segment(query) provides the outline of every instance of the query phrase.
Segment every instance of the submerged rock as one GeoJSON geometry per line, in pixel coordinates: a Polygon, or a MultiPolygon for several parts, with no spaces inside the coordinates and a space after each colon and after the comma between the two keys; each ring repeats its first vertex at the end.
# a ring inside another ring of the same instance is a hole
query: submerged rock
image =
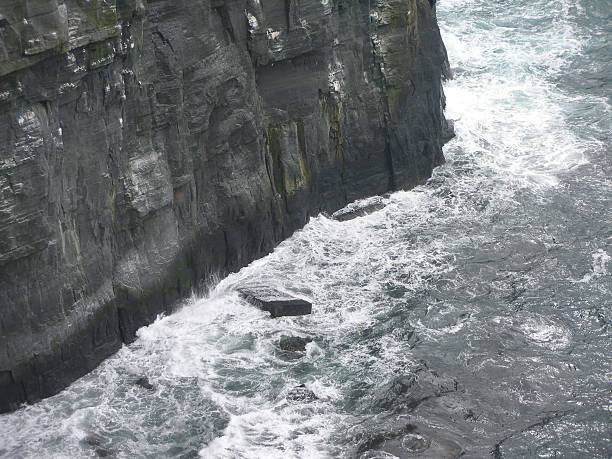
{"type": "Polygon", "coordinates": [[[100,448],[95,448],[95,452],[98,457],[110,457],[113,455],[112,451],[102,447],[98,447],[100,448]]]}
{"type": "Polygon", "coordinates": [[[280,340],[278,345],[281,350],[294,353],[305,353],[307,344],[313,341],[312,338],[307,338],[292,336],[282,336],[280,340]]]}
{"type": "Polygon", "coordinates": [[[312,402],[318,399],[314,392],[309,389],[303,384],[295,387],[288,392],[286,396],[286,400],[290,402],[301,403],[305,403],[312,402]]]}
{"type": "Polygon", "coordinates": [[[384,384],[382,384],[377,392],[373,394],[372,403],[372,407],[382,408],[399,412],[407,412],[412,411],[424,402],[451,394],[457,391],[457,381],[451,377],[445,375],[441,375],[436,372],[431,370],[424,364],[409,374],[396,376],[384,384]]]}
{"type": "Polygon", "coordinates": [[[105,446],[108,441],[100,435],[95,433],[89,433],[80,441],[85,445],[90,446],[98,457],[110,457],[113,455],[113,451],[105,446]]]}
{"type": "Polygon", "coordinates": [[[338,221],[346,221],[370,214],[376,211],[383,209],[386,205],[382,199],[375,199],[364,203],[354,203],[332,214],[332,218],[338,221]]]}
{"type": "Polygon", "coordinates": [[[262,286],[243,288],[238,290],[240,294],[245,300],[263,310],[269,312],[273,318],[288,316],[297,316],[311,314],[312,310],[312,304],[305,300],[293,296],[270,287],[262,286]]]}
{"type": "Polygon", "coordinates": [[[409,423],[398,429],[369,434],[359,443],[356,456],[360,459],[370,459],[384,457],[395,457],[400,459],[415,458],[413,457],[448,459],[461,457],[464,449],[454,440],[441,433],[409,423]]]}
{"type": "Polygon", "coordinates": [[[95,446],[93,447],[101,446],[104,441],[103,437],[95,433],[89,433],[82,439],[82,443],[86,444],[90,446],[95,446]]]}
{"type": "Polygon", "coordinates": [[[144,376],[139,378],[135,381],[135,385],[140,386],[140,387],[150,391],[154,391],[155,387],[150,383],[147,377],[144,376]]]}

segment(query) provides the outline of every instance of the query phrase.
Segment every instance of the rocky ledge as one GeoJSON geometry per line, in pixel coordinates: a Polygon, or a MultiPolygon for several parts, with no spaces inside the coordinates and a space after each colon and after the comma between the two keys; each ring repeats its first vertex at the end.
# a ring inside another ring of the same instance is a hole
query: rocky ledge
{"type": "Polygon", "coordinates": [[[0,411],[7,411],[56,393],[135,337],[136,330],[176,304],[214,275],[228,273],[265,254],[318,212],[333,212],[353,200],[419,184],[443,161],[442,144],[448,135],[441,81],[448,65],[437,25],[434,0],[0,0],[0,411]]]}

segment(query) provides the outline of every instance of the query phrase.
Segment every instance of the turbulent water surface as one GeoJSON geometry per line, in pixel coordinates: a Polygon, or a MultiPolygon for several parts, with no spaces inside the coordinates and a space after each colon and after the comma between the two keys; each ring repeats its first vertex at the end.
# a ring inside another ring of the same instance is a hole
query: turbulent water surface
{"type": "Polygon", "coordinates": [[[220,282],[206,298],[193,300],[180,311],[140,330],[138,340],[57,396],[0,418],[0,455],[13,458],[67,458],[103,455],[127,458],[186,457],[228,458],[405,457],[487,457],[608,457],[612,456],[611,348],[612,292],[611,79],[612,6],[608,0],[439,0],[438,15],[456,79],[447,83],[448,117],[455,120],[457,136],[445,149],[447,161],[426,185],[390,196],[386,209],[345,223],[318,216],[270,255],[220,282]],[[235,287],[264,282],[309,298],[315,303],[312,317],[274,319],[239,300],[235,287]],[[302,358],[281,352],[277,344],[282,335],[312,337],[302,358]],[[152,390],[133,384],[142,375],[148,377],[152,390]],[[295,397],[294,388],[302,383],[302,397],[295,397]]]}

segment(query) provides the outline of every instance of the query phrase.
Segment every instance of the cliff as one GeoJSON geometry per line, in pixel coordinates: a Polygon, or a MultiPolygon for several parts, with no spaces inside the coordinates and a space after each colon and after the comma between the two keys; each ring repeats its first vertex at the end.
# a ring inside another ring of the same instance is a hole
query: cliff
{"type": "Polygon", "coordinates": [[[268,252],[316,213],[336,210],[354,199],[420,184],[443,159],[441,147],[447,132],[441,82],[447,59],[436,24],[434,0],[108,0],[0,0],[0,412],[56,393],[135,337],[135,332],[214,275],[236,269],[268,252]]]}

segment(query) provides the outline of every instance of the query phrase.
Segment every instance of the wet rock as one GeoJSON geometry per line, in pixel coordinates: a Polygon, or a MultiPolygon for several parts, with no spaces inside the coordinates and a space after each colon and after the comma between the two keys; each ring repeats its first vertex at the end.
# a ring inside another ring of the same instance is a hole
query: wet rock
{"type": "Polygon", "coordinates": [[[450,120],[446,120],[446,125],[443,130],[442,137],[443,135],[444,142],[448,142],[453,139],[456,135],[455,130],[454,121],[450,120]]]}
{"type": "Polygon", "coordinates": [[[94,449],[95,454],[99,457],[112,457],[113,455],[112,451],[102,447],[99,447],[94,449]]]}
{"type": "Polygon", "coordinates": [[[154,391],[155,387],[149,382],[148,378],[143,376],[143,377],[138,378],[135,382],[135,386],[136,385],[142,388],[150,391],[154,391]]]}
{"type": "Polygon", "coordinates": [[[302,385],[297,386],[289,391],[286,396],[286,400],[290,402],[299,403],[305,403],[312,402],[319,399],[314,393],[303,384],[302,385]]]}
{"type": "Polygon", "coordinates": [[[401,459],[418,457],[427,458],[452,459],[460,457],[463,453],[463,448],[454,439],[448,438],[446,434],[427,428],[409,423],[398,429],[369,434],[359,443],[356,456],[360,459],[369,459],[392,456],[401,459]]]}
{"type": "Polygon", "coordinates": [[[96,447],[101,446],[104,442],[104,438],[101,436],[95,433],[88,433],[82,440],[83,443],[88,445],[91,446],[96,447]]]}
{"type": "Polygon", "coordinates": [[[400,430],[395,432],[389,432],[374,434],[361,445],[362,452],[361,457],[362,459],[374,457],[382,452],[401,458],[406,456],[425,452],[431,446],[431,440],[423,434],[419,433],[416,426],[409,424],[400,430]]]}
{"type": "Polygon", "coordinates": [[[261,309],[270,313],[273,318],[288,316],[298,316],[311,314],[312,310],[312,304],[305,300],[293,296],[270,287],[261,286],[238,289],[239,294],[248,302],[261,309]]]}
{"type": "Polygon", "coordinates": [[[375,200],[372,200],[366,203],[354,203],[344,208],[339,210],[332,214],[332,218],[338,221],[346,221],[370,214],[384,208],[386,204],[380,198],[375,200]]]}
{"type": "Polygon", "coordinates": [[[306,353],[306,345],[311,342],[312,342],[312,338],[307,338],[292,336],[282,336],[278,344],[279,348],[284,351],[291,353],[306,353]]]}
{"type": "Polygon", "coordinates": [[[92,447],[95,453],[98,457],[110,457],[113,455],[113,451],[104,445],[109,442],[105,438],[98,434],[94,433],[90,433],[80,441],[85,445],[92,447]]]}
{"type": "Polygon", "coordinates": [[[448,395],[457,391],[457,383],[455,379],[446,375],[442,375],[435,371],[428,368],[426,362],[422,362],[421,366],[415,369],[409,374],[397,376],[393,378],[385,384],[373,395],[372,404],[373,407],[379,407],[397,412],[406,412],[415,410],[418,406],[427,401],[448,395]]]}

